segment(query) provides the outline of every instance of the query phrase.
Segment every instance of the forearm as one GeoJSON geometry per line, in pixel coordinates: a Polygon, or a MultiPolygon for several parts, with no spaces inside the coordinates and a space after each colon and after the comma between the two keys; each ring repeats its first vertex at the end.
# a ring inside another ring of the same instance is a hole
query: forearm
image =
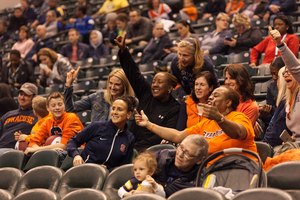
{"type": "Polygon", "coordinates": [[[175,129],[163,127],[152,123],[148,121],[147,124],[146,128],[154,133],[160,137],[164,139],[175,143],[180,143],[186,136],[187,138],[187,133],[184,129],[184,131],[178,131],[175,129]]]}
{"type": "Polygon", "coordinates": [[[226,135],[233,139],[245,139],[247,136],[247,132],[245,128],[240,124],[232,121],[225,118],[223,122],[219,122],[218,124],[226,135]]]}
{"type": "MultiPolygon", "coordinates": [[[[60,148],[64,150],[68,149],[66,148],[68,147],[64,144],[60,143],[55,143],[57,144],[54,144],[46,146],[39,147],[39,150],[47,149],[51,149],[60,148]]],[[[36,145],[31,146],[33,147],[36,145]]]]}

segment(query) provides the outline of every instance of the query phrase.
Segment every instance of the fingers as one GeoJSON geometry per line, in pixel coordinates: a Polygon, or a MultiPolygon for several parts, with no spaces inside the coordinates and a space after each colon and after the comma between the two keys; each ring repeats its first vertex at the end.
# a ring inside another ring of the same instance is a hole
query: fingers
{"type": "Polygon", "coordinates": [[[71,73],[74,74],[74,78],[76,78],[78,74],[81,67],[79,66],[76,71],[72,70],[71,73]]]}
{"type": "Polygon", "coordinates": [[[272,30],[271,26],[268,27],[269,32],[273,31],[272,30]]]}
{"type": "Polygon", "coordinates": [[[134,110],[135,114],[138,115],[139,115],[138,111],[135,109],[134,110]]]}

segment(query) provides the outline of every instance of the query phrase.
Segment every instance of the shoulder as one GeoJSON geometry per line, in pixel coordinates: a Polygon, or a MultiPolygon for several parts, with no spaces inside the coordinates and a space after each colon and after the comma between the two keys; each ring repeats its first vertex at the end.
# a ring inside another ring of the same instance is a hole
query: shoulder
{"type": "Polygon", "coordinates": [[[78,43],[78,46],[81,48],[88,49],[90,47],[86,44],[82,43],[78,43]]]}
{"type": "Polygon", "coordinates": [[[176,149],[162,149],[164,150],[160,150],[156,152],[157,158],[158,161],[163,160],[165,160],[175,158],[176,153],[176,149]]]}
{"type": "Polygon", "coordinates": [[[4,120],[10,117],[16,116],[20,115],[19,114],[20,109],[14,109],[16,110],[12,110],[8,112],[2,116],[2,120],[3,118],[4,120]]]}

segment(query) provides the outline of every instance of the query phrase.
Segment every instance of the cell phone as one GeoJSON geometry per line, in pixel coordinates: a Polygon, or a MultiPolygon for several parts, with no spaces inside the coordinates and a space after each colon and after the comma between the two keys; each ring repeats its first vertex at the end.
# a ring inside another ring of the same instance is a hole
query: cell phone
{"type": "Polygon", "coordinates": [[[280,136],[281,140],[284,142],[289,142],[287,141],[291,142],[295,142],[294,141],[291,137],[289,133],[285,130],[284,129],[280,136]]]}
{"type": "Polygon", "coordinates": [[[226,36],[225,39],[229,41],[233,41],[232,40],[230,36],[226,36]]]}
{"type": "Polygon", "coordinates": [[[40,63],[39,65],[41,69],[47,69],[49,67],[47,65],[40,63]]]}

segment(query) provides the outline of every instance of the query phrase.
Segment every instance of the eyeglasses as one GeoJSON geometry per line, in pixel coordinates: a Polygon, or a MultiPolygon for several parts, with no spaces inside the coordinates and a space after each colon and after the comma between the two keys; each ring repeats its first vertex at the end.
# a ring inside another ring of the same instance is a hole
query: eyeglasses
{"type": "Polygon", "coordinates": [[[188,151],[187,150],[183,150],[183,148],[181,144],[179,144],[181,143],[177,144],[177,150],[181,151],[182,152],[184,157],[187,159],[193,158],[198,156],[196,156],[190,155],[188,151]]]}
{"type": "Polygon", "coordinates": [[[282,73],[283,77],[285,74],[290,75],[290,73],[287,69],[286,71],[283,71],[282,73]]]}

